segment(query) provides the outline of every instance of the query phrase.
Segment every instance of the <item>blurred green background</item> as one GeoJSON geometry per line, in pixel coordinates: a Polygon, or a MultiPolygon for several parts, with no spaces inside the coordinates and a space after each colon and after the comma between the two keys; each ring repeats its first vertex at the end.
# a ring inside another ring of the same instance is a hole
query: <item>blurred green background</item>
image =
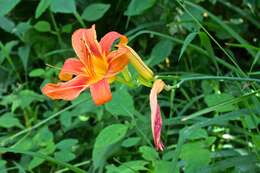
{"type": "Polygon", "coordinates": [[[260,114],[260,49],[259,45],[260,25],[260,0],[254,0],[109,0],[0,0],[0,173],[30,173],[93,172],[124,173],[148,172],[155,173],[255,173],[260,172],[260,136],[259,132],[260,114]],[[134,86],[128,86],[117,81],[112,85],[113,100],[105,105],[97,107],[93,104],[88,90],[81,94],[79,98],[71,102],[50,100],[41,93],[40,88],[48,82],[57,82],[59,70],[65,59],[75,56],[71,43],[71,34],[78,28],[89,28],[92,24],[96,25],[98,40],[109,31],[116,31],[128,36],[130,46],[137,51],[147,65],[153,69],[154,73],[168,84],[174,86],[169,92],[163,91],[159,97],[163,119],[162,139],[166,147],[163,152],[158,152],[154,149],[150,124],[149,95],[150,89],[137,83],[137,75],[130,65],[134,86]]]}

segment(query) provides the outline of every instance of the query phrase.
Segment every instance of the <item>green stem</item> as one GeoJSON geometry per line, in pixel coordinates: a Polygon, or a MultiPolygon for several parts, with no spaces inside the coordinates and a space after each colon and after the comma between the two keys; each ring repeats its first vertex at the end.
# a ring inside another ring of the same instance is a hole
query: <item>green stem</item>
{"type": "Polygon", "coordinates": [[[77,11],[76,11],[73,13],[76,18],[80,24],[81,26],[81,27],[85,28],[86,26],[84,22],[81,17],[77,11]]]}
{"type": "Polygon", "coordinates": [[[167,87],[167,90],[171,90],[172,89],[177,88],[182,84],[187,81],[198,80],[223,80],[240,81],[253,82],[260,83],[260,79],[254,78],[246,78],[236,77],[220,76],[200,76],[184,77],[183,78],[180,76],[157,76],[157,78],[168,80],[181,80],[177,84],[173,86],[167,87]]]}
{"type": "Polygon", "coordinates": [[[238,13],[243,17],[249,21],[259,29],[260,29],[260,23],[247,13],[242,10],[234,5],[235,4],[230,4],[232,3],[225,1],[227,0],[216,0],[225,6],[229,8],[237,13],[238,13]]]}
{"type": "Polygon", "coordinates": [[[55,35],[57,36],[59,44],[60,44],[61,48],[65,47],[64,46],[62,39],[60,34],[59,29],[56,22],[55,18],[52,12],[50,10],[49,13],[55,30],[55,35]]]}
{"type": "Polygon", "coordinates": [[[26,133],[38,128],[43,125],[50,121],[51,120],[55,118],[59,115],[68,110],[73,108],[78,105],[86,101],[88,99],[85,99],[75,104],[69,106],[63,109],[56,113],[55,113],[44,120],[38,123],[31,127],[25,129],[17,133],[2,141],[1,142],[0,146],[2,146],[7,145],[5,144],[11,140],[13,140],[19,136],[26,133]]]}
{"type": "Polygon", "coordinates": [[[193,16],[189,10],[178,0],[177,1],[182,8],[191,16],[194,20],[204,31],[213,41],[226,55],[236,67],[245,78],[247,76],[242,70],[239,65],[235,62],[234,58],[221,46],[218,42],[207,30],[198,20],[197,18],[193,16]]]}
{"type": "MultiPolygon", "coordinates": [[[[165,38],[180,44],[184,44],[184,41],[173,37],[169,35],[163,34],[159,32],[147,30],[142,30],[129,37],[129,42],[136,38],[137,37],[144,34],[148,34],[155,35],[160,37],[165,38]]],[[[240,71],[230,64],[226,62],[220,58],[216,56],[214,57],[218,63],[224,66],[240,75],[244,75],[240,71]]],[[[204,55],[210,58],[210,56],[206,51],[199,47],[195,45],[191,44],[190,44],[187,46],[197,51],[203,55],[204,55]]]]}
{"type": "Polygon", "coordinates": [[[11,57],[10,57],[9,53],[6,49],[4,45],[3,46],[2,42],[0,42],[0,46],[4,54],[4,55],[6,58],[11,67],[16,74],[17,77],[20,82],[22,82],[21,78],[17,70],[16,69],[16,68],[13,62],[11,57]]]}
{"type": "Polygon", "coordinates": [[[248,93],[239,97],[232,99],[230,99],[226,101],[224,101],[219,104],[209,107],[208,107],[204,109],[194,113],[188,116],[185,116],[183,119],[182,117],[182,121],[185,121],[196,118],[197,117],[208,113],[216,110],[223,106],[231,104],[234,104],[242,101],[247,98],[252,96],[255,95],[260,92],[260,89],[253,92],[249,93],[248,93]]]}

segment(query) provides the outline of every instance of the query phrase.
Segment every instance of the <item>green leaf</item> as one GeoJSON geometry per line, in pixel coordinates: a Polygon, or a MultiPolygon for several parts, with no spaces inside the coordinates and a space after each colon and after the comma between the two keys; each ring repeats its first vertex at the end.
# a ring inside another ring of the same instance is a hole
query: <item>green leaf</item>
{"type": "Polygon", "coordinates": [[[0,55],[0,64],[1,64],[3,63],[5,59],[9,57],[11,53],[13,48],[19,43],[17,40],[13,40],[9,42],[4,45],[0,42],[0,46],[1,50],[0,55]]]}
{"type": "Polygon", "coordinates": [[[135,161],[131,161],[125,162],[119,166],[117,167],[113,166],[115,165],[110,165],[106,166],[107,173],[133,173],[145,171],[146,172],[149,170],[144,166],[148,164],[148,162],[141,160],[133,160],[135,161]]]}
{"type": "Polygon", "coordinates": [[[144,11],[150,8],[155,4],[156,0],[131,0],[130,4],[129,4],[127,9],[124,14],[127,16],[134,16],[142,14],[144,11]]]}
{"type": "Polygon", "coordinates": [[[29,73],[30,78],[31,77],[39,77],[44,75],[45,74],[45,70],[41,68],[38,68],[33,70],[29,73]]]}
{"type": "Polygon", "coordinates": [[[0,16],[3,16],[10,12],[21,0],[0,0],[1,7],[0,10],[0,16]]]}
{"type": "Polygon", "coordinates": [[[60,150],[62,151],[55,152],[54,157],[54,158],[63,162],[68,162],[76,158],[75,154],[71,152],[65,151],[67,150],[60,150]]]}
{"type": "Polygon", "coordinates": [[[139,137],[131,137],[127,139],[122,142],[122,146],[124,147],[128,147],[126,148],[131,147],[136,145],[140,142],[141,138],[139,137]]]}
{"type": "Polygon", "coordinates": [[[88,5],[83,12],[82,17],[84,19],[87,21],[95,21],[103,17],[103,15],[107,12],[110,7],[110,4],[98,3],[93,3],[89,5],[88,5]]]}
{"type": "Polygon", "coordinates": [[[11,148],[8,148],[0,147],[0,153],[7,152],[19,153],[24,154],[35,157],[43,159],[55,164],[59,165],[63,167],[65,167],[72,171],[76,173],[85,173],[87,172],[75,166],[58,160],[43,154],[38,152],[23,151],[11,148]]]}
{"type": "Polygon", "coordinates": [[[179,62],[184,52],[188,46],[190,44],[197,34],[197,32],[192,32],[194,33],[190,33],[185,39],[182,47],[180,53],[178,60],[179,62]]]}
{"type": "Polygon", "coordinates": [[[13,30],[15,26],[14,22],[11,20],[3,16],[0,16],[0,28],[1,28],[5,31],[11,33],[13,30]]]}
{"type": "Polygon", "coordinates": [[[23,109],[27,107],[32,103],[36,101],[42,102],[44,100],[44,96],[38,94],[33,91],[29,90],[23,90],[19,92],[18,95],[13,96],[17,99],[13,100],[10,100],[12,104],[12,111],[14,111],[17,109],[15,108],[21,107],[23,109]]]}
{"type": "Polygon", "coordinates": [[[188,139],[193,140],[204,138],[207,138],[208,136],[207,131],[201,128],[197,128],[199,129],[195,129],[191,131],[190,132],[188,138],[188,139]]]}
{"type": "Polygon", "coordinates": [[[154,173],[179,173],[178,169],[180,168],[173,168],[172,163],[172,162],[161,160],[158,161],[156,161],[155,164],[155,168],[154,173]]]}
{"type": "Polygon", "coordinates": [[[55,1],[51,1],[51,11],[55,13],[72,13],[76,12],[76,7],[75,0],[53,0],[55,1]]]}
{"type": "Polygon", "coordinates": [[[253,144],[254,142],[255,147],[259,152],[260,150],[260,135],[253,135],[252,138],[253,144]]]}
{"type": "Polygon", "coordinates": [[[160,63],[163,61],[170,55],[173,48],[173,42],[169,40],[162,40],[156,44],[152,50],[149,61],[148,63],[151,67],[160,63]]]}
{"type": "Polygon", "coordinates": [[[30,162],[28,166],[28,169],[31,170],[40,165],[46,160],[43,159],[38,157],[34,157],[36,158],[33,158],[30,162]]]}
{"type": "Polygon", "coordinates": [[[56,148],[61,149],[59,150],[63,150],[72,151],[72,147],[76,145],[78,142],[78,140],[74,139],[67,139],[60,141],[57,145],[56,143],[56,148]]]}
{"type": "Polygon", "coordinates": [[[48,32],[52,29],[51,28],[50,24],[46,21],[38,21],[34,26],[35,29],[40,32],[48,32]]]}
{"type": "Polygon", "coordinates": [[[51,0],[40,0],[40,2],[37,7],[36,9],[35,16],[36,19],[40,17],[46,10],[50,5],[51,4],[51,0]]]}
{"type": "Polygon", "coordinates": [[[103,129],[99,134],[96,139],[94,146],[93,152],[92,154],[93,162],[95,169],[102,167],[103,167],[104,163],[107,158],[115,148],[111,147],[123,139],[127,132],[128,127],[126,125],[120,124],[113,124],[103,129]]]}
{"type": "Polygon", "coordinates": [[[155,149],[147,146],[143,146],[139,148],[139,152],[141,153],[143,158],[146,160],[150,161],[154,161],[160,158],[159,157],[159,156],[155,149]]]}
{"type": "MultiPolygon", "coordinates": [[[[212,106],[216,105],[228,100],[234,99],[234,97],[230,94],[226,93],[223,93],[219,94],[213,94],[205,96],[205,101],[209,107],[212,106]]],[[[230,104],[223,106],[218,108],[216,111],[219,112],[223,112],[232,111],[237,109],[237,106],[230,104]]]]}
{"type": "Polygon", "coordinates": [[[180,156],[181,159],[185,161],[185,172],[189,173],[200,172],[200,171],[204,169],[202,168],[208,165],[210,161],[210,152],[206,149],[203,148],[203,143],[201,142],[196,142],[192,143],[183,144],[180,156]]]}
{"type": "Polygon", "coordinates": [[[46,146],[51,142],[53,141],[53,133],[46,127],[42,127],[44,128],[41,128],[38,132],[33,138],[34,139],[32,139],[35,144],[42,147],[46,146]]]}
{"type": "Polygon", "coordinates": [[[135,110],[133,99],[131,95],[130,95],[126,89],[121,89],[123,88],[116,90],[117,91],[113,93],[113,96],[112,101],[108,102],[105,106],[106,110],[112,114],[116,116],[132,116],[132,114],[135,110]]]}
{"type": "Polygon", "coordinates": [[[211,57],[215,57],[213,48],[211,44],[211,42],[208,36],[205,32],[199,32],[200,42],[201,40],[201,45],[204,47],[211,57]]]}
{"type": "Polygon", "coordinates": [[[6,128],[10,128],[15,127],[24,128],[22,124],[20,123],[19,119],[17,119],[13,113],[6,113],[0,116],[0,127],[6,128]]]}
{"type": "Polygon", "coordinates": [[[0,173],[7,173],[6,168],[6,163],[8,163],[4,160],[0,160],[0,173]]]}
{"type": "Polygon", "coordinates": [[[32,28],[31,23],[30,25],[30,20],[27,22],[21,22],[16,26],[14,30],[14,34],[19,37],[19,38],[23,40],[25,38],[23,38],[26,32],[31,28],[32,28]]]}
{"type": "Polygon", "coordinates": [[[26,46],[22,46],[18,48],[18,54],[23,64],[25,70],[27,71],[28,60],[30,52],[30,47],[31,49],[30,45],[24,45],[26,46]]]}

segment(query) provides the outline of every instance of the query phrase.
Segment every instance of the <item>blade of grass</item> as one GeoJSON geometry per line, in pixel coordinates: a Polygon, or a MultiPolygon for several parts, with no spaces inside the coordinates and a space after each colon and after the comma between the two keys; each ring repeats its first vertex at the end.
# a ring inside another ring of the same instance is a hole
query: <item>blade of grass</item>
{"type": "Polygon", "coordinates": [[[260,83],[260,79],[254,78],[245,78],[237,77],[219,76],[213,76],[203,75],[185,76],[172,76],[170,75],[166,76],[162,76],[160,75],[156,77],[158,78],[168,80],[181,80],[177,84],[169,88],[169,89],[178,87],[183,83],[187,81],[196,80],[218,80],[222,81],[226,80],[233,81],[240,81],[253,82],[260,83]]]}
{"type": "Polygon", "coordinates": [[[35,129],[40,127],[41,126],[45,124],[51,120],[55,118],[62,113],[68,110],[73,108],[78,105],[86,101],[88,99],[83,99],[85,100],[81,100],[81,101],[71,105],[61,110],[56,113],[55,113],[44,120],[41,121],[33,126],[29,128],[27,128],[7,138],[1,141],[0,146],[5,146],[7,142],[11,141],[18,137],[19,136],[20,136],[35,129]]]}
{"type": "MultiPolygon", "coordinates": [[[[80,163],[73,165],[76,167],[77,167],[89,164],[90,163],[92,162],[89,160],[86,161],[84,161],[80,163]]],[[[53,173],[61,173],[69,171],[71,169],[65,168],[60,170],[59,170],[53,173]]]]}
{"type": "Polygon", "coordinates": [[[244,48],[248,48],[253,50],[260,51],[260,48],[250,45],[241,44],[231,43],[224,43],[228,46],[233,47],[244,48]]]}
{"type": "Polygon", "coordinates": [[[182,121],[186,121],[197,117],[208,113],[216,110],[220,107],[230,104],[234,104],[242,101],[247,98],[252,96],[255,95],[260,92],[260,88],[259,90],[257,90],[253,92],[249,93],[239,97],[225,101],[221,103],[204,109],[200,111],[194,113],[181,119],[182,121]]]}
{"type": "MultiPolygon", "coordinates": [[[[129,37],[129,42],[131,42],[133,40],[137,37],[143,34],[149,34],[158,36],[163,38],[168,39],[175,42],[179,44],[184,44],[184,41],[173,37],[169,35],[163,34],[159,32],[147,30],[142,30],[129,37]]],[[[238,75],[242,75],[240,71],[232,65],[226,62],[220,58],[216,56],[214,57],[218,63],[224,66],[232,71],[237,73],[238,75]]],[[[190,44],[187,46],[195,50],[203,55],[207,56],[207,57],[211,58],[209,54],[204,50],[198,46],[191,44],[190,44]]]]}
{"type": "Polygon", "coordinates": [[[197,32],[193,32],[189,34],[185,39],[182,46],[178,60],[179,62],[181,58],[188,45],[190,44],[197,34],[197,32]]]}
{"type": "MultiPolygon", "coordinates": [[[[242,44],[247,45],[249,45],[249,43],[244,39],[230,27],[221,20],[216,16],[210,12],[200,6],[193,3],[189,1],[184,1],[184,5],[185,4],[194,8],[195,8],[203,13],[206,12],[210,18],[216,22],[217,23],[232,36],[239,42],[242,44]]],[[[193,17],[196,22],[197,23],[201,26],[202,26],[202,28],[207,34],[208,32],[193,15],[189,12],[185,6],[178,0],[177,1],[185,10],[189,14],[193,17]]],[[[219,45],[221,50],[223,50],[224,53],[231,58],[231,56],[227,53],[211,35],[209,35],[217,45],[219,45]]],[[[253,57],[255,56],[255,52],[250,49],[247,48],[247,50],[253,57]]]]}
{"type": "Polygon", "coordinates": [[[28,155],[34,157],[42,158],[43,159],[53,163],[67,168],[72,171],[76,173],[86,173],[85,171],[73,165],[60,161],[49,156],[45,155],[41,153],[39,153],[28,151],[24,151],[10,148],[0,147],[0,153],[10,152],[14,153],[18,153],[28,155]]]}
{"type": "MultiPolygon", "coordinates": [[[[178,0],[177,0],[178,4],[191,16],[194,20],[204,31],[213,41],[224,53],[236,67],[245,78],[247,76],[240,67],[235,61],[233,57],[221,46],[218,42],[207,30],[198,20],[195,16],[193,16],[191,12],[178,0]]],[[[241,37],[239,35],[225,24],[225,26],[227,26],[228,30],[235,35],[234,37],[239,39],[243,44],[248,44],[247,41],[246,41],[241,37]]],[[[198,9],[199,10],[203,11],[204,10],[203,8],[192,3],[188,2],[187,4],[198,9]]],[[[210,17],[215,17],[220,23],[218,24],[224,24],[224,23],[215,16],[207,11],[208,12],[210,17]]],[[[252,53],[251,50],[247,50],[252,54],[253,57],[255,55],[253,51],[252,53]]],[[[187,1],[184,1],[185,5],[187,1]]]]}
{"type": "Polygon", "coordinates": [[[224,0],[216,0],[220,3],[234,11],[239,14],[243,17],[249,21],[259,29],[260,29],[260,25],[259,21],[255,20],[251,15],[245,12],[244,11],[233,4],[231,4],[231,3],[224,0]]]}

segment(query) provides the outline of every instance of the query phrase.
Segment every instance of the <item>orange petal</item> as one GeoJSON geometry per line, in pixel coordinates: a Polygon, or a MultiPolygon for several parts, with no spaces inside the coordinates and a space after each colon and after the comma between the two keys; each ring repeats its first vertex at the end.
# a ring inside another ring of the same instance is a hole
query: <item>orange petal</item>
{"type": "Polygon", "coordinates": [[[163,143],[162,143],[160,138],[162,125],[162,120],[161,116],[160,107],[157,100],[157,96],[163,89],[165,85],[163,81],[161,80],[156,80],[153,85],[152,89],[150,93],[150,99],[151,117],[151,124],[153,136],[155,146],[157,150],[161,150],[162,151],[164,147],[163,143]]]}
{"type": "Polygon", "coordinates": [[[86,58],[87,57],[89,56],[89,53],[87,49],[84,41],[83,38],[84,33],[88,32],[87,31],[87,29],[79,29],[75,31],[72,35],[72,45],[74,49],[74,50],[81,61],[85,64],[86,58]]]}
{"type": "Polygon", "coordinates": [[[78,75],[83,73],[83,70],[84,66],[80,60],[75,58],[70,58],[66,60],[59,74],[59,76],[60,80],[67,81],[72,79],[72,75],[78,75]]]}
{"type": "Polygon", "coordinates": [[[96,83],[91,85],[90,87],[90,91],[92,96],[92,98],[96,105],[101,105],[111,100],[112,99],[112,95],[110,89],[109,83],[108,83],[107,79],[103,79],[96,83]]]}
{"type": "Polygon", "coordinates": [[[67,82],[61,82],[57,84],[47,83],[42,89],[42,93],[51,98],[52,99],[56,99],[71,100],[75,99],[87,86],[88,88],[88,78],[84,76],[80,75],[67,82]]]}
{"type": "Polygon", "coordinates": [[[128,41],[127,37],[118,33],[118,32],[113,31],[108,33],[100,40],[100,45],[102,48],[102,50],[105,54],[106,56],[110,51],[112,46],[116,39],[120,38],[120,43],[118,44],[126,44],[128,41]]]}
{"type": "Polygon", "coordinates": [[[109,66],[107,76],[114,76],[118,73],[122,71],[126,66],[128,63],[128,56],[126,54],[128,50],[127,49],[123,47],[119,47],[119,49],[114,51],[110,52],[107,57],[109,66]]]}
{"type": "Polygon", "coordinates": [[[95,27],[95,25],[92,25],[92,27],[88,29],[85,30],[87,31],[83,33],[83,39],[85,42],[86,46],[88,50],[91,54],[92,55],[93,55],[97,57],[102,57],[102,53],[101,48],[97,40],[96,32],[95,27]]]}

